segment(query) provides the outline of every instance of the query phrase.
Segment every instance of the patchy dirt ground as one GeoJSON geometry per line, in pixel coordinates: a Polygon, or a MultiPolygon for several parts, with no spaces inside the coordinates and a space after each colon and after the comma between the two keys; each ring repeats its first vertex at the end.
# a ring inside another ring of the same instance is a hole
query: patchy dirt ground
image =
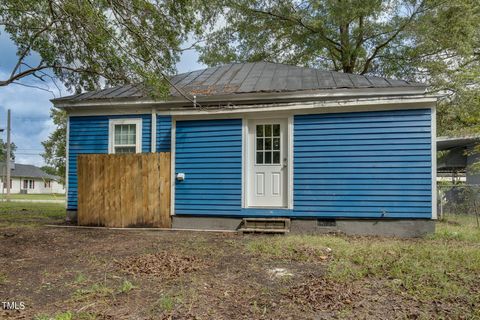
{"type": "MultiPolygon", "coordinates": [[[[262,254],[262,250],[255,250],[257,241],[268,244],[271,239],[281,244],[286,238],[266,236],[244,236],[232,234],[221,234],[52,228],[46,227],[24,228],[0,228],[0,300],[25,302],[25,309],[18,311],[0,311],[0,319],[236,319],[417,319],[457,318],[476,319],[480,304],[474,300],[422,299],[396,284],[396,279],[365,274],[353,281],[341,281],[326,275],[333,262],[335,251],[327,247],[294,246],[289,255],[275,254],[262,254]]],[[[480,297],[480,291],[472,289],[470,294],[480,297]]]]}

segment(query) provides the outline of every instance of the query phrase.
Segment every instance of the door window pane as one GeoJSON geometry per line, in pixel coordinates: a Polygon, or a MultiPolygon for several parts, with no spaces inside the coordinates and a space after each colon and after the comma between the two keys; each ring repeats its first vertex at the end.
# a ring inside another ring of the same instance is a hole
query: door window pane
{"type": "Polygon", "coordinates": [[[280,125],[278,124],[274,124],[273,127],[273,136],[275,136],[279,137],[280,135],[280,125]]]}
{"type": "Polygon", "coordinates": [[[257,152],[256,155],[256,163],[259,164],[263,164],[263,152],[257,152]]]}
{"type": "Polygon", "coordinates": [[[257,137],[262,137],[264,136],[263,131],[264,133],[263,126],[264,125],[257,125],[256,128],[257,137]]]}
{"type": "Polygon", "coordinates": [[[265,164],[271,164],[272,162],[272,153],[270,152],[265,152],[265,164]]]}
{"type": "Polygon", "coordinates": [[[270,138],[265,138],[265,150],[272,150],[272,139],[270,138]]]}
{"type": "Polygon", "coordinates": [[[257,150],[261,150],[265,149],[263,147],[263,140],[265,140],[261,138],[257,138],[257,150]]]}
{"type": "Polygon", "coordinates": [[[272,134],[272,125],[265,125],[265,135],[266,137],[270,137],[272,134]]]}
{"type": "Polygon", "coordinates": [[[280,150],[280,138],[273,138],[273,150],[280,150]]]}
{"type": "Polygon", "coordinates": [[[278,151],[274,151],[273,154],[273,162],[271,163],[276,164],[280,164],[280,152],[278,151]]]}

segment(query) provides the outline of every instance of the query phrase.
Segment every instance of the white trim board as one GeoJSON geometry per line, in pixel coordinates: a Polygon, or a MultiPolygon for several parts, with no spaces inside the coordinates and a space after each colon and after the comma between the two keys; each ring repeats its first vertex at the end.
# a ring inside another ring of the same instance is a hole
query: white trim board
{"type": "Polygon", "coordinates": [[[69,158],[70,134],[70,117],[68,114],[67,116],[66,138],[66,158],[65,179],[65,193],[66,195],[65,208],[68,209],[68,200],[69,196],[68,192],[69,186],[69,158]]]}
{"type": "Polygon", "coordinates": [[[247,168],[249,153],[248,148],[246,148],[246,144],[248,140],[248,119],[245,115],[242,118],[242,138],[241,140],[242,146],[241,150],[242,154],[242,171],[241,194],[241,200],[242,208],[247,208],[247,198],[245,195],[249,181],[248,177],[245,173],[248,171],[247,168]]]}
{"type": "Polygon", "coordinates": [[[327,112],[348,112],[357,111],[363,108],[367,111],[372,109],[385,110],[403,108],[416,108],[416,105],[422,105],[435,103],[438,97],[421,95],[422,96],[398,97],[377,97],[350,99],[343,99],[316,101],[313,96],[311,99],[300,102],[264,102],[238,105],[234,107],[221,107],[217,109],[194,109],[192,108],[185,110],[185,108],[178,109],[170,107],[155,108],[154,104],[133,104],[126,106],[119,104],[111,104],[107,106],[91,107],[84,107],[76,109],[68,109],[67,113],[72,116],[119,115],[131,115],[150,114],[153,107],[157,114],[166,115],[208,115],[235,114],[249,112],[294,112],[316,113],[327,112]],[[324,109],[339,109],[334,111],[324,109]]]}
{"type": "Polygon", "coordinates": [[[151,146],[150,150],[152,153],[156,152],[156,148],[157,132],[157,115],[155,110],[153,109],[152,108],[151,121],[151,146]]]}
{"type": "Polygon", "coordinates": [[[341,113],[358,112],[381,111],[407,110],[416,109],[430,109],[436,102],[424,102],[422,103],[409,104],[397,105],[399,104],[389,105],[368,106],[360,105],[347,107],[341,106],[325,108],[321,107],[308,108],[302,109],[303,104],[299,103],[300,107],[295,109],[293,108],[283,110],[263,109],[252,112],[252,110],[248,110],[240,112],[230,113],[211,113],[185,114],[180,115],[175,113],[175,117],[179,120],[191,120],[214,119],[237,119],[243,117],[244,115],[249,116],[253,116],[257,118],[271,118],[272,114],[276,117],[288,117],[293,115],[316,114],[341,113]]]}
{"type": "Polygon", "coordinates": [[[171,193],[171,216],[175,215],[175,194],[176,180],[175,173],[176,171],[175,166],[176,144],[176,118],[172,116],[171,123],[171,193]]]}
{"type": "MultiPolygon", "coordinates": [[[[133,116],[146,115],[151,115],[152,107],[134,106],[128,108],[115,107],[105,108],[82,108],[78,110],[67,110],[68,115],[73,116],[99,116],[122,115],[129,115],[133,116]]],[[[157,112],[158,114],[157,109],[153,109],[157,112]]]]}
{"type": "Polygon", "coordinates": [[[431,150],[432,156],[431,160],[432,174],[432,219],[437,219],[437,183],[436,179],[437,173],[437,158],[436,135],[436,106],[432,106],[431,111],[431,150]]]}
{"type": "Polygon", "coordinates": [[[288,117],[287,122],[288,156],[288,163],[289,167],[287,181],[288,186],[289,186],[287,198],[287,208],[293,210],[294,208],[294,119],[293,115],[288,117]]]}
{"type": "MultiPolygon", "coordinates": [[[[438,100],[433,97],[421,96],[423,97],[410,97],[406,98],[402,97],[382,98],[354,99],[300,102],[290,103],[276,103],[245,105],[239,105],[235,107],[212,109],[168,110],[164,111],[158,111],[159,114],[170,115],[204,115],[229,114],[267,112],[290,112],[319,113],[318,110],[331,109],[340,109],[336,112],[348,112],[357,111],[362,108],[367,110],[383,110],[403,108],[418,108],[422,105],[427,107],[438,100]]],[[[328,112],[333,112],[335,111],[325,111],[328,112]]]]}

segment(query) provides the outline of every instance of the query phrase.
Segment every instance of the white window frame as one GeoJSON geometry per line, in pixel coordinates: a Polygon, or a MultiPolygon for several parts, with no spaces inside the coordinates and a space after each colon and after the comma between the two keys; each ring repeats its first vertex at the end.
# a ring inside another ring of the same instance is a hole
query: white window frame
{"type": "Polygon", "coordinates": [[[142,131],[142,118],[127,118],[123,119],[109,119],[109,146],[108,150],[109,154],[115,154],[114,143],[114,131],[115,125],[127,125],[132,124],[136,125],[136,140],[135,147],[136,153],[142,153],[142,139],[141,135],[142,131]]]}

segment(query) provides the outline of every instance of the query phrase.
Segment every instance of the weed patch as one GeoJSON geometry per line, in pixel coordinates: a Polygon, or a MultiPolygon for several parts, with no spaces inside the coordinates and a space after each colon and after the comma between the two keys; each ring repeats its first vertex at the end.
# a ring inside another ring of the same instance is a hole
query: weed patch
{"type": "Polygon", "coordinates": [[[97,315],[85,312],[81,312],[75,313],[70,311],[66,311],[66,312],[56,314],[51,316],[45,315],[39,315],[35,317],[34,316],[34,320],[93,320],[97,319],[97,315]]]}
{"type": "Polygon", "coordinates": [[[127,293],[136,288],[130,281],[126,280],[124,280],[120,288],[120,292],[123,293],[127,293]]]}
{"type": "Polygon", "coordinates": [[[474,303],[478,301],[479,295],[468,294],[480,283],[480,247],[469,242],[450,241],[446,242],[435,239],[421,240],[405,240],[382,238],[322,236],[290,236],[286,237],[265,237],[251,240],[246,243],[246,251],[270,257],[300,261],[320,262],[324,259],[315,260],[323,255],[328,256],[326,279],[345,284],[353,281],[369,279],[389,279],[392,288],[405,292],[425,301],[445,299],[454,300],[462,299],[467,303],[474,303]],[[331,248],[331,252],[325,252],[326,248],[331,248]]]}
{"type": "Polygon", "coordinates": [[[263,238],[251,241],[247,243],[247,249],[249,252],[275,259],[281,259],[295,261],[307,261],[311,262],[328,260],[330,256],[331,250],[327,245],[327,243],[321,241],[321,239],[317,237],[293,237],[276,236],[269,238],[263,238]]]}
{"type": "Polygon", "coordinates": [[[78,301],[82,301],[94,299],[99,298],[104,298],[115,295],[114,294],[114,290],[111,288],[102,283],[96,283],[86,288],[76,290],[73,295],[74,300],[78,301]]]}
{"type": "Polygon", "coordinates": [[[134,275],[140,274],[161,277],[165,279],[170,279],[178,277],[184,274],[206,269],[209,265],[205,260],[191,255],[183,255],[172,252],[160,252],[162,253],[148,254],[131,257],[119,262],[118,265],[123,272],[134,275]]]}
{"type": "Polygon", "coordinates": [[[436,230],[435,234],[431,235],[429,239],[443,240],[447,241],[452,240],[464,241],[474,243],[480,243],[480,228],[477,226],[475,217],[471,215],[450,215],[438,222],[436,226],[436,230]]]}
{"type": "Polygon", "coordinates": [[[75,277],[74,283],[77,284],[81,284],[85,283],[88,279],[87,276],[86,276],[82,273],[78,273],[75,277]]]}
{"type": "Polygon", "coordinates": [[[300,283],[296,284],[285,293],[285,296],[296,303],[302,305],[307,305],[315,310],[334,309],[336,310],[341,309],[346,305],[352,304],[350,303],[357,298],[358,292],[354,287],[344,283],[338,283],[327,279],[311,276],[300,283]]]}
{"type": "Polygon", "coordinates": [[[42,315],[37,316],[33,319],[38,320],[70,320],[74,319],[74,315],[72,312],[68,311],[67,312],[59,313],[56,314],[52,316],[42,315]]]}
{"type": "Polygon", "coordinates": [[[0,285],[6,284],[8,280],[8,278],[6,274],[2,273],[0,273],[0,285]]]}

